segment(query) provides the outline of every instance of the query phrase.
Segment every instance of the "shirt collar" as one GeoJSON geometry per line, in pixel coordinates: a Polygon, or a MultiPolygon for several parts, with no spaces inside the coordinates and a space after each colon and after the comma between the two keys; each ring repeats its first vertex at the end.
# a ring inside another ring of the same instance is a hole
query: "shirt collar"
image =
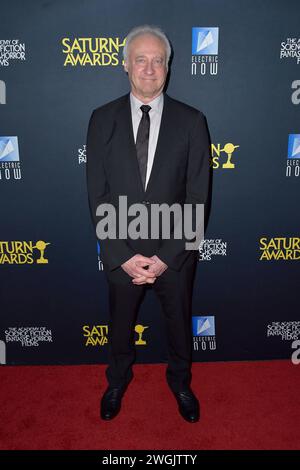
{"type": "MultiPolygon", "coordinates": [[[[147,104],[152,107],[151,108],[150,113],[153,109],[153,111],[159,111],[162,109],[163,101],[163,93],[160,94],[160,95],[155,98],[155,99],[148,103],[147,104]]],[[[141,113],[140,107],[145,104],[137,98],[130,92],[130,100],[132,109],[136,112],[140,111],[141,113]]]]}

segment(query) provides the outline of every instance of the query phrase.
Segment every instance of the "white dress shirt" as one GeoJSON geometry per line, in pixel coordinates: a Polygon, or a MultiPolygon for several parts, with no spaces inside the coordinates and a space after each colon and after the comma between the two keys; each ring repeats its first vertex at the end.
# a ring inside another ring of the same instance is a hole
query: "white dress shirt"
{"type": "MultiPolygon", "coordinates": [[[[146,189],[150,176],[154,159],[156,149],[160,126],[162,114],[164,98],[162,93],[153,100],[147,104],[152,108],[149,112],[150,122],[149,143],[148,152],[147,170],[146,175],[145,189],[146,189]]],[[[132,121],[134,136],[134,141],[136,142],[137,133],[139,124],[143,114],[140,108],[144,103],[137,98],[130,92],[131,113],[132,117],[132,121]]]]}

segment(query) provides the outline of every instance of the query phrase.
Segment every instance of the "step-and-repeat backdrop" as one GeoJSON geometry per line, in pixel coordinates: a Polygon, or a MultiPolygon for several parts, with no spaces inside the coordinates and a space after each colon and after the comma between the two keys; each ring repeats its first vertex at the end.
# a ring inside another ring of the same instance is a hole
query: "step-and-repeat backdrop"
{"type": "MultiPolygon", "coordinates": [[[[299,357],[300,339],[299,291],[300,287],[299,181],[300,167],[300,3],[296,0],[126,0],[75,0],[39,1],[3,0],[1,4],[0,63],[0,185],[1,202],[0,231],[0,362],[8,364],[56,364],[101,363],[107,360],[108,309],[107,286],[101,260],[101,244],[97,243],[89,213],[86,185],[86,136],[88,121],[93,109],[128,92],[129,84],[122,65],[122,53],[127,33],[134,26],[147,23],[160,26],[170,38],[174,51],[167,94],[203,111],[207,118],[211,136],[211,163],[213,174],[213,193],[210,219],[204,241],[199,248],[199,259],[193,302],[192,341],[195,361],[244,360],[299,357]]],[[[135,333],[138,362],[166,362],[165,323],[159,303],[150,289],[141,308],[135,333]]]]}

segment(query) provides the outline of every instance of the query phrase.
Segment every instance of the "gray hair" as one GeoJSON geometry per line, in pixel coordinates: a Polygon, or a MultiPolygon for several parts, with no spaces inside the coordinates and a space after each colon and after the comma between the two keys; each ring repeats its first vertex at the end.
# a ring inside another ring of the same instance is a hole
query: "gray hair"
{"type": "Polygon", "coordinates": [[[123,51],[123,55],[125,62],[128,56],[128,49],[131,42],[137,37],[145,34],[149,34],[155,36],[163,42],[165,47],[166,53],[166,66],[168,67],[169,60],[171,55],[171,46],[169,41],[166,35],[161,28],[156,26],[146,25],[141,25],[143,26],[138,26],[131,29],[126,38],[126,42],[123,51]]]}

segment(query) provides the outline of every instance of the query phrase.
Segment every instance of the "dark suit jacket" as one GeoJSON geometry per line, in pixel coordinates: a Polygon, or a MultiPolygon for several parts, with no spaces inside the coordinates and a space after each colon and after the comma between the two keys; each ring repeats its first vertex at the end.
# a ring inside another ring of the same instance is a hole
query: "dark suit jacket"
{"type": "MultiPolygon", "coordinates": [[[[97,205],[106,202],[113,204],[117,210],[120,195],[126,195],[128,204],[143,203],[148,209],[151,203],[166,203],[170,205],[174,203],[206,204],[209,190],[209,168],[210,146],[208,130],[203,113],[164,94],[164,104],[158,140],[149,182],[145,192],[142,186],[136,152],[132,124],[130,101],[129,93],[94,110],[90,119],[87,138],[87,181],[90,209],[95,229],[99,219],[96,215],[97,205]]],[[[164,239],[134,240],[130,239],[100,240],[101,256],[107,276],[113,282],[131,282],[131,277],[119,266],[137,253],[147,256],[156,255],[172,269],[179,271],[189,256],[195,256],[195,252],[185,250],[185,239],[164,239]]]]}

